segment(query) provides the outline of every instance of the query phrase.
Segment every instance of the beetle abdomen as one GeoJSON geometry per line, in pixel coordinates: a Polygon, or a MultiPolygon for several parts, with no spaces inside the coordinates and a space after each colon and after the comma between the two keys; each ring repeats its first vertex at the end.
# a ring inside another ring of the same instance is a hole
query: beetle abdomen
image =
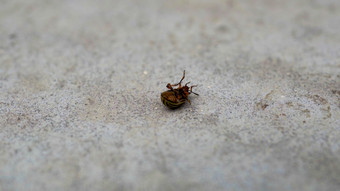
{"type": "Polygon", "coordinates": [[[163,92],[161,95],[161,100],[163,104],[171,109],[175,109],[179,107],[184,104],[186,100],[184,99],[182,99],[178,100],[172,93],[174,92],[172,92],[166,91],[168,92],[163,92]]]}

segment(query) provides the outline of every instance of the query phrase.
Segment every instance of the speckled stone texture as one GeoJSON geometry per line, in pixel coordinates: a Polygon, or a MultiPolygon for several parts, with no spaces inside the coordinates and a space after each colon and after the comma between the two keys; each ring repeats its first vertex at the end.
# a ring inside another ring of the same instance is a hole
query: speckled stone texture
{"type": "Polygon", "coordinates": [[[186,0],[140,0],[102,1],[76,0],[63,1],[29,0],[0,0],[0,191],[112,190],[117,191],[178,191],[182,190],[203,191],[207,190],[246,191],[334,191],[340,189],[340,1],[336,0],[186,0]],[[200,96],[191,95],[191,104],[186,104],[178,110],[169,110],[160,102],[160,92],[165,91],[167,82],[175,83],[180,80],[184,69],[187,73],[185,81],[200,85],[195,89],[200,96]]]}

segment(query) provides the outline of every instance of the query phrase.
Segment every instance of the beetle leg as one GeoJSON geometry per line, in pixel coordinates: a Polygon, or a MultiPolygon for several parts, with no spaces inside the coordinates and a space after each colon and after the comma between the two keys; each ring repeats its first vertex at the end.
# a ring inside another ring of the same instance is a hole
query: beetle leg
{"type": "Polygon", "coordinates": [[[186,98],[186,99],[189,103],[191,106],[191,102],[190,99],[186,98]]]}
{"type": "Polygon", "coordinates": [[[185,77],[185,69],[183,72],[183,76],[179,83],[177,84],[181,84],[181,83],[185,77]]]}
{"type": "Polygon", "coordinates": [[[190,87],[190,93],[192,93],[196,95],[200,95],[194,92],[192,92],[192,89],[193,87],[197,87],[197,85],[194,85],[190,87]]]}
{"type": "Polygon", "coordinates": [[[181,84],[183,80],[185,77],[185,70],[184,70],[182,79],[181,79],[179,83],[171,85],[172,86],[179,86],[179,88],[181,88],[181,84]]]}
{"type": "Polygon", "coordinates": [[[176,91],[174,91],[175,96],[178,100],[178,96],[176,91]]]}
{"type": "Polygon", "coordinates": [[[199,85],[194,85],[190,87],[190,90],[191,92],[193,87],[197,87],[199,85]]]}
{"type": "Polygon", "coordinates": [[[166,87],[171,90],[173,90],[172,86],[169,82],[166,87]]]}

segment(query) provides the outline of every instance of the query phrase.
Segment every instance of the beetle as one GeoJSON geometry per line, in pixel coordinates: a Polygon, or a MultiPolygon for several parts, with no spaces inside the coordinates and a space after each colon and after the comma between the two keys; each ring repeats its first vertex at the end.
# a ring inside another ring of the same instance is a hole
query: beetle
{"type": "Polygon", "coordinates": [[[190,89],[187,85],[191,82],[186,83],[182,88],[182,82],[185,77],[185,70],[184,70],[182,79],[181,79],[179,83],[175,84],[172,84],[172,86],[169,82],[166,87],[170,90],[166,91],[165,91],[161,93],[161,100],[164,105],[171,109],[175,109],[181,106],[187,101],[191,104],[190,99],[189,101],[188,96],[192,93],[198,96],[200,95],[192,91],[193,86],[194,87],[197,87],[197,85],[190,86],[190,89]],[[175,87],[177,86],[179,87],[174,89],[173,87],[175,87]]]}

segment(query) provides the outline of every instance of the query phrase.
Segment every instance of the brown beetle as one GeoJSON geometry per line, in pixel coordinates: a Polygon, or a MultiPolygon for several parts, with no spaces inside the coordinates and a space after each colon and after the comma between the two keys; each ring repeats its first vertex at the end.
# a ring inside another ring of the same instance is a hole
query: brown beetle
{"type": "Polygon", "coordinates": [[[198,95],[200,95],[194,92],[192,92],[192,88],[198,86],[196,85],[190,86],[190,88],[187,86],[190,82],[187,83],[182,87],[181,83],[185,77],[185,70],[184,70],[182,79],[181,79],[179,83],[171,85],[169,82],[166,87],[170,90],[161,93],[161,100],[163,104],[171,109],[175,109],[179,107],[185,103],[185,101],[187,101],[191,104],[190,100],[188,98],[189,94],[194,93],[192,94],[198,95]],[[175,86],[178,86],[178,88],[174,89],[175,86]]]}

